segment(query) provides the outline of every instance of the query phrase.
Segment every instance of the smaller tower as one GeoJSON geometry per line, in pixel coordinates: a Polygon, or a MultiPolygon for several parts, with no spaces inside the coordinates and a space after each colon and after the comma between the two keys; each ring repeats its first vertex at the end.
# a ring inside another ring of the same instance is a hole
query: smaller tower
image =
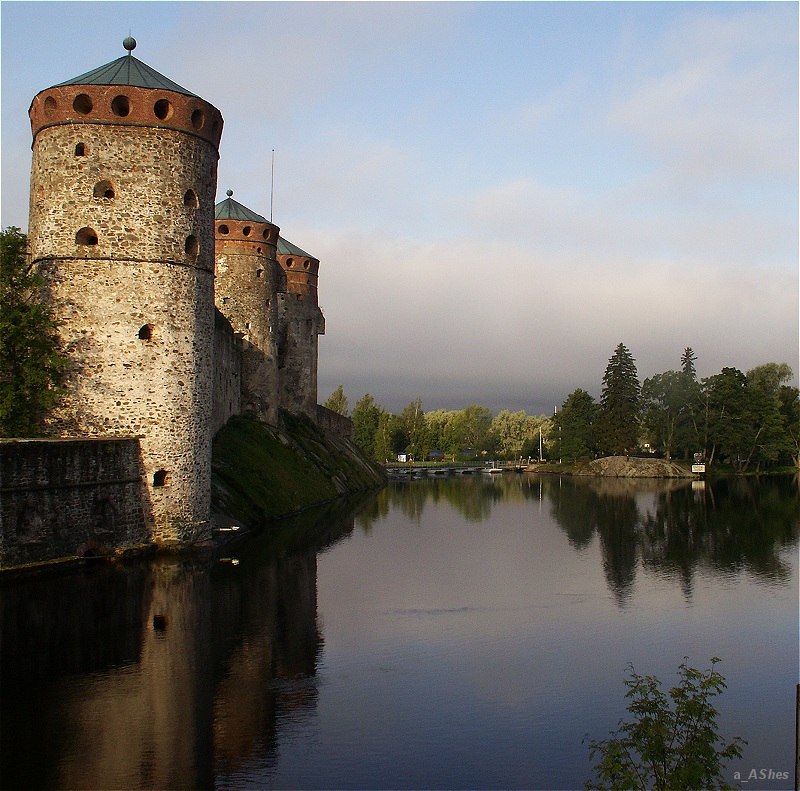
{"type": "Polygon", "coordinates": [[[280,335],[278,345],[278,361],[280,392],[280,406],[290,412],[303,412],[316,421],[318,353],[318,336],[325,333],[325,319],[318,305],[318,284],[319,260],[279,236],[276,256],[286,279],[286,291],[278,295],[280,335]]]}
{"type": "Polygon", "coordinates": [[[276,341],[273,332],[278,320],[277,292],[282,289],[282,273],[276,257],[279,228],[260,215],[233,199],[233,191],[228,190],[226,199],[215,206],[215,253],[216,267],[215,302],[218,309],[243,338],[242,375],[242,408],[265,422],[276,424],[278,412],[278,382],[276,341]]]}

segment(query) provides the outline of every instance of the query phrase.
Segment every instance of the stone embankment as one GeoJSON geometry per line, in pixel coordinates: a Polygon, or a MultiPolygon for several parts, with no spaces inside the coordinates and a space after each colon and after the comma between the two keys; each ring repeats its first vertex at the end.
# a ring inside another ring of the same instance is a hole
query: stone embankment
{"type": "Polygon", "coordinates": [[[692,478],[693,476],[691,472],[670,461],[659,459],[651,459],[632,457],[613,456],[594,460],[584,467],[575,471],[576,475],[629,478],[692,478]]]}

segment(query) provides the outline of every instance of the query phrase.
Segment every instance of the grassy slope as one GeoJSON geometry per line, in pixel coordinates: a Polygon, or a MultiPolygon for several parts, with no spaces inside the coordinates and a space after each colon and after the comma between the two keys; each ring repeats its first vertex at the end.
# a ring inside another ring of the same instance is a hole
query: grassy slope
{"type": "Polygon", "coordinates": [[[345,494],[380,487],[384,479],[381,469],[363,458],[352,443],[328,436],[306,418],[282,414],[279,429],[245,417],[233,417],[216,435],[213,446],[212,471],[212,508],[218,521],[228,522],[232,519],[247,526],[255,526],[271,519],[289,515],[345,494]]]}

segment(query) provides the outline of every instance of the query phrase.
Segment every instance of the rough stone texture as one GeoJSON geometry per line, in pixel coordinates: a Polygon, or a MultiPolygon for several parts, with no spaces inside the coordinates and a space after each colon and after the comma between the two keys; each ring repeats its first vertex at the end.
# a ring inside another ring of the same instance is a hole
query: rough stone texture
{"type": "Polygon", "coordinates": [[[278,323],[277,292],[283,289],[283,275],[276,258],[276,248],[279,230],[274,224],[228,220],[217,220],[215,237],[216,267],[215,299],[217,307],[228,319],[236,332],[242,334],[242,409],[273,425],[277,424],[278,412],[277,327],[278,323]]]}
{"type": "MultiPolygon", "coordinates": [[[[111,123],[91,114],[79,120],[58,115],[68,103],[57,100],[49,126],[37,127],[50,91],[39,93],[30,110],[34,132],[29,242],[32,260],[47,280],[62,339],[73,364],[67,384],[67,399],[54,417],[54,427],[62,434],[139,435],[154,523],[153,539],[160,542],[187,542],[209,537],[214,263],[213,217],[218,153],[215,142],[193,131],[172,128],[169,121],[187,115],[182,110],[160,125],[139,123],[135,108],[153,108],[153,91],[125,86],[132,108],[130,114],[111,123]]],[[[69,86],[71,94],[90,93],[96,113],[109,105],[102,86],[69,86]]],[[[201,105],[211,114],[214,108],[195,97],[170,94],[176,109],[201,105]]]]}
{"type": "Polygon", "coordinates": [[[278,318],[280,333],[278,344],[279,394],[280,407],[291,412],[305,414],[315,421],[317,402],[318,337],[325,333],[325,319],[318,305],[318,281],[319,261],[311,257],[281,254],[278,261],[286,277],[286,292],[278,295],[278,318]]]}
{"type": "Polygon", "coordinates": [[[353,440],[353,427],[352,420],[321,405],[317,405],[316,416],[315,422],[321,428],[328,433],[332,433],[345,439],[353,440]]]}
{"type": "Polygon", "coordinates": [[[608,457],[591,461],[587,468],[576,474],[631,478],[693,478],[692,473],[671,462],[659,459],[650,459],[630,457],[608,457]]]}
{"type": "Polygon", "coordinates": [[[212,427],[212,435],[216,433],[232,416],[240,414],[242,410],[241,405],[242,384],[241,379],[242,341],[240,334],[235,333],[230,323],[219,311],[215,309],[214,356],[214,377],[212,427]]]}
{"type": "Polygon", "coordinates": [[[146,492],[143,484],[139,443],[135,438],[121,439],[39,440],[0,440],[0,567],[39,562],[59,557],[84,556],[147,543],[152,539],[145,520],[146,492]]]}

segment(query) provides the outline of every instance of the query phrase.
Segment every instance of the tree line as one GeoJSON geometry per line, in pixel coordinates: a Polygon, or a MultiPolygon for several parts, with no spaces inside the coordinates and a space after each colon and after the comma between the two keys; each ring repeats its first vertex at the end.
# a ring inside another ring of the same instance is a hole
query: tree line
{"type": "MultiPolygon", "coordinates": [[[[627,347],[620,342],[607,363],[599,403],[582,387],[571,392],[553,417],[501,410],[498,414],[477,403],[460,410],[425,410],[420,399],[413,400],[397,415],[384,410],[368,392],[355,405],[351,414],[356,444],[380,462],[393,461],[402,452],[418,460],[433,457],[458,460],[480,457],[514,459],[526,457],[573,462],[598,456],[652,452],[667,458],[690,460],[698,453],[706,463],[725,462],[740,472],[780,465],[800,467],[800,401],[797,388],[786,384],[794,376],[789,364],[769,362],[746,372],[728,366],[707,379],[697,380],[693,349],[685,348],[678,368],[639,381],[635,361],[627,347]]],[[[47,302],[42,278],[31,268],[26,256],[26,237],[18,228],[8,227],[0,237],[0,436],[30,437],[45,434],[47,414],[60,399],[67,361],[58,338],[56,321],[47,302]]],[[[348,415],[348,401],[341,384],[324,405],[343,415],[348,415]]]]}
{"type": "MultiPolygon", "coordinates": [[[[691,347],[684,348],[678,369],[659,373],[640,382],[634,357],[622,342],[615,349],[606,367],[599,402],[583,387],[571,392],[552,417],[502,410],[496,414],[477,403],[460,410],[424,410],[420,398],[411,402],[397,415],[384,410],[368,392],[354,406],[351,416],[356,444],[382,464],[405,454],[417,460],[439,457],[453,462],[478,456],[511,459],[522,457],[572,463],[602,456],[651,454],[670,459],[728,464],[738,472],[781,466],[800,466],[800,400],[798,388],[787,385],[794,373],[788,364],[769,362],[745,372],[726,366],[719,373],[699,381],[696,374],[696,356],[691,347]]],[[[348,399],[341,384],[324,404],[342,415],[348,415],[348,399]]]]}

